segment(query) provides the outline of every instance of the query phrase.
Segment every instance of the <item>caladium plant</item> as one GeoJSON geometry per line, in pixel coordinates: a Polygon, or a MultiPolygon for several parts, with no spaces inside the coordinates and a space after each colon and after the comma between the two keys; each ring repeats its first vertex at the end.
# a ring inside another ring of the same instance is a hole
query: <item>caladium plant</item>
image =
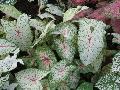
{"type": "Polygon", "coordinates": [[[78,36],[78,44],[79,50],[78,48],[79,52],[80,58],[82,62],[84,65],[88,65],[92,63],[93,61],[97,59],[97,58],[100,54],[105,46],[104,42],[104,38],[106,31],[105,33],[106,24],[103,23],[103,22],[92,19],[82,18],[84,19],[80,19],[79,21],[79,25],[81,28],[79,29],[78,36]]]}
{"type": "Polygon", "coordinates": [[[46,76],[47,76],[48,73],[49,75],[49,71],[43,71],[38,69],[30,68],[28,69],[26,69],[21,71],[17,73],[16,74],[16,78],[18,82],[21,87],[21,88],[25,89],[38,90],[42,90],[42,86],[41,85],[40,80],[46,76]]]}
{"type": "Polygon", "coordinates": [[[120,67],[120,54],[119,50],[120,40],[119,41],[120,36],[119,33],[120,29],[118,25],[120,24],[120,0],[110,0],[113,2],[102,0],[26,0],[1,0],[0,3],[0,65],[0,90],[92,90],[96,89],[103,90],[120,90],[120,75],[119,71],[120,67]]]}
{"type": "Polygon", "coordinates": [[[76,68],[75,66],[71,65],[69,65],[68,67],[67,62],[66,60],[63,60],[59,62],[55,65],[53,66],[55,67],[51,68],[51,74],[53,83],[54,82],[59,82],[63,80],[67,79],[67,78],[72,71],[76,68]]]}
{"type": "Polygon", "coordinates": [[[4,55],[9,53],[15,50],[16,49],[16,45],[15,44],[8,41],[4,39],[0,39],[0,55],[4,55]]]}
{"type": "Polygon", "coordinates": [[[1,23],[4,29],[4,31],[6,34],[6,39],[15,44],[22,50],[27,50],[32,44],[32,42],[33,38],[32,33],[30,29],[29,21],[29,17],[25,14],[22,14],[22,16],[21,14],[17,20],[17,22],[15,21],[9,21],[1,19],[1,23]]]}
{"type": "Polygon", "coordinates": [[[57,60],[54,54],[48,46],[44,44],[43,46],[39,46],[37,47],[35,52],[37,59],[37,60],[39,67],[40,68],[44,70],[50,70],[52,66],[53,68],[54,64],[58,63],[57,62],[57,60]]]}

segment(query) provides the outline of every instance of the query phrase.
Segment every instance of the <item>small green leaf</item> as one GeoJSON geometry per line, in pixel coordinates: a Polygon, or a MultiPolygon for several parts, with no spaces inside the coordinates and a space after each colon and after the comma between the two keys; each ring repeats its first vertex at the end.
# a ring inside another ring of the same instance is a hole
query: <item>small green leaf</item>
{"type": "Polygon", "coordinates": [[[52,4],[47,4],[47,5],[48,8],[44,9],[52,14],[58,15],[59,16],[63,16],[63,12],[59,6],[56,6],[52,4]]]}
{"type": "Polygon", "coordinates": [[[65,22],[71,20],[75,15],[76,14],[82,10],[87,9],[89,8],[86,6],[77,6],[77,8],[70,8],[64,13],[63,22],[65,22]]]}
{"type": "Polygon", "coordinates": [[[91,83],[85,82],[81,84],[77,89],[78,90],[93,90],[93,85],[91,83]]]}
{"type": "Polygon", "coordinates": [[[0,4],[0,10],[8,16],[10,16],[16,19],[23,13],[20,12],[13,6],[12,5],[0,4]]]}

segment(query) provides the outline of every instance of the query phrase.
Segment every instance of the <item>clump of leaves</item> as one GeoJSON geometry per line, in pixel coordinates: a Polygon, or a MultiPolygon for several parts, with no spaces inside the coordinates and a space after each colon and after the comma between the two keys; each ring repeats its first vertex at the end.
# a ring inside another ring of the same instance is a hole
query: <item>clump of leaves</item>
{"type": "Polygon", "coordinates": [[[61,90],[93,90],[94,87],[100,90],[119,90],[120,78],[120,53],[119,49],[120,41],[120,36],[119,34],[120,30],[118,25],[120,24],[119,17],[120,4],[119,0],[113,1],[112,2],[101,0],[70,0],[66,1],[58,0],[53,4],[50,0],[28,0],[26,4],[29,3],[29,5],[33,4],[33,6],[37,7],[35,15],[27,8],[25,8],[29,10],[21,10],[17,9],[22,5],[16,7],[16,2],[18,6],[22,1],[23,3],[26,1],[18,0],[0,0],[0,11],[5,14],[1,17],[0,24],[0,90],[61,90]],[[110,39],[106,38],[106,35],[110,35],[112,38],[110,39]],[[111,49],[109,45],[116,47],[111,49]],[[25,11],[31,12],[26,14],[25,11]],[[31,13],[31,15],[27,15],[31,13]],[[119,46],[117,47],[113,45],[119,46]]]}

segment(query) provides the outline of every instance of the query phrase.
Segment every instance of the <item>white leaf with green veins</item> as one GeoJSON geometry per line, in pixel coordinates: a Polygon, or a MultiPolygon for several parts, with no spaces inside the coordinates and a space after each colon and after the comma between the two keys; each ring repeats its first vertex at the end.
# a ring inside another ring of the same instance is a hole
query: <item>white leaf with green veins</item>
{"type": "Polygon", "coordinates": [[[86,6],[77,6],[77,8],[69,8],[64,14],[63,18],[63,22],[65,22],[71,20],[74,16],[74,15],[83,10],[88,9],[88,7],[86,6]]]}
{"type": "Polygon", "coordinates": [[[17,81],[22,88],[26,89],[30,89],[34,90],[34,88],[39,88],[41,85],[40,80],[45,77],[49,74],[49,71],[45,71],[33,68],[29,68],[24,70],[23,70],[15,74],[17,81]]]}
{"type": "Polygon", "coordinates": [[[23,13],[20,12],[13,6],[12,5],[0,4],[0,10],[8,16],[10,16],[16,19],[23,13]]]}
{"type": "Polygon", "coordinates": [[[5,20],[1,19],[1,23],[3,27],[6,34],[6,39],[11,42],[18,46],[21,50],[25,51],[25,50],[29,49],[32,44],[33,37],[32,33],[30,29],[29,22],[29,16],[28,18],[27,14],[22,14],[22,16],[21,14],[17,20],[17,22],[15,21],[10,21],[12,22],[5,20]]]}
{"type": "Polygon", "coordinates": [[[112,66],[112,72],[120,72],[120,52],[118,52],[114,57],[112,63],[113,61],[112,66]]]}
{"type": "Polygon", "coordinates": [[[56,6],[52,4],[47,4],[47,5],[48,8],[44,9],[52,14],[58,15],[59,16],[63,16],[63,12],[59,6],[56,6]]]}
{"type": "Polygon", "coordinates": [[[102,51],[105,46],[104,38],[105,36],[106,31],[105,33],[106,24],[105,24],[101,21],[99,21],[92,19],[83,18],[79,20],[79,24],[80,28],[78,34],[78,45],[79,55],[81,60],[83,64],[87,66],[89,64],[91,64],[99,55],[101,51],[102,53],[102,51]]]}
{"type": "Polygon", "coordinates": [[[95,86],[99,89],[102,90],[120,90],[120,83],[117,82],[118,79],[120,79],[120,76],[114,73],[110,73],[106,74],[106,75],[101,77],[98,81],[95,86]]]}
{"type": "Polygon", "coordinates": [[[4,55],[9,53],[15,50],[16,49],[16,45],[15,44],[8,41],[4,39],[0,39],[0,55],[4,55]]]}

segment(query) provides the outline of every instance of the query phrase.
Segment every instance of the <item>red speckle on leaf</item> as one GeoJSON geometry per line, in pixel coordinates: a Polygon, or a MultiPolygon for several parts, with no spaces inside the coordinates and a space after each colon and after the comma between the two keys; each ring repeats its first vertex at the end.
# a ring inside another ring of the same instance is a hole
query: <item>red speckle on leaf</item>
{"type": "Polygon", "coordinates": [[[22,33],[18,30],[15,30],[16,34],[16,36],[20,37],[20,33],[22,33]]]}
{"type": "Polygon", "coordinates": [[[40,58],[41,58],[44,65],[50,65],[50,60],[48,56],[44,53],[42,53],[41,55],[40,53],[40,58]]]}
{"type": "Polygon", "coordinates": [[[8,46],[0,45],[0,47],[6,48],[7,47],[16,47],[14,46],[8,46]]]}

